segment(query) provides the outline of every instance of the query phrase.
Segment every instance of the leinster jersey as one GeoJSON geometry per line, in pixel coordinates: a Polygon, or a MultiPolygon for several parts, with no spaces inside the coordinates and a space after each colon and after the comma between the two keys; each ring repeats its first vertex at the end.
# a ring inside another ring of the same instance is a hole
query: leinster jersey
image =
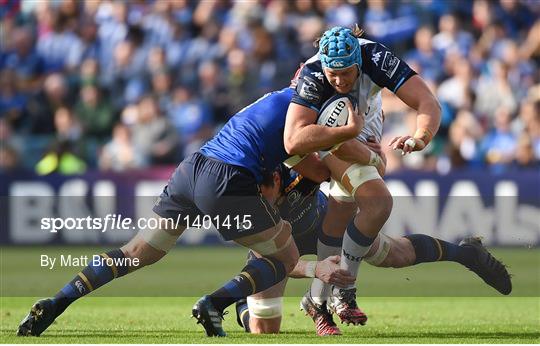
{"type": "MultiPolygon", "coordinates": [[[[365,126],[357,138],[366,143],[368,137],[374,136],[377,142],[381,142],[383,123],[381,90],[385,87],[395,93],[406,81],[416,73],[403,61],[397,57],[383,45],[364,39],[359,38],[362,57],[362,64],[357,81],[349,95],[358,101],[358,113],[365,116],[365,126]]],[[[335,91],[324,75],[321,62],[317,54],[308,60],[297,73],[292,85],[295,91],[292,102],[308,107],[318,112],[325,101],[335,94],[335,91]]]]}
{"type": "Polygon", "coordinates": [[[322,223],[326,211],[327,203],[327,197],[319,189],[320,185],[298,174],[297,172],[282,165],[281,168],[281,178],[283,182],[283,195],[277,204],[280,216],[291,224],[293,236],[297,238],[309,233],[316,232],[322,223]]]}
{"type": "Polygon", "coordinates": [[[294,90],[290,88],[286,88],[279,91],[268,93],[250,105],[241,110],[229,120],[215,137],[199,150],[208,157],[214,158],[226,163],[247,168],[255,177],[257,182],[261,182],[263,172],[270,172],[290,156],[285,152],[283,135],[287,110],[292,97],[294,90]]]}

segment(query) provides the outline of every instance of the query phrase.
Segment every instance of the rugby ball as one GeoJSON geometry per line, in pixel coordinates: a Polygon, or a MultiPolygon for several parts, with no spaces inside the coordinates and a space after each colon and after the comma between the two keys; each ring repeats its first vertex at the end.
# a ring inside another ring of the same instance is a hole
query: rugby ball
{"type": "Polygon", "coordinates": [[[348,96],[343,94],[336,94],[326,101],[321,108],[318,115],[317,124],[320,125],[330,127],[337,127],[346,125],[348,119],[349,113],[347,105],[347,99],[352,103],[354,108],[354,103],[352,99],[348,96]]]}

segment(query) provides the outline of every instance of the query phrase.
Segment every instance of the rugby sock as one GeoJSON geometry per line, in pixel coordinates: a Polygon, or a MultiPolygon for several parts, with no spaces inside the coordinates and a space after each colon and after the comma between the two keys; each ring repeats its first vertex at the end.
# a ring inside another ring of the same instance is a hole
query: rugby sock
{"type": "Polygon", "coordinates": [[[239,317],[239,321],[246,332],[250,332],[250,327],[249,325],[250,317],[248,305],[246,300],[243,300],[242,303],[241,303],[236,306],[237,312],[237,316],[239,317]]]}
{"type": "Polygon", "coordinates": [[[414,265],[421,263],[440,261],[450,261],[457,262],[463,265],[469,264],[474,260],[476,252],[475,252],[474,248],[466,246],[461,246],[422,234],[414,234],[405,236],[412,244],[416,255],[416,259],[414,265]]]}
{"type": "Polygon", "coordinates": [[[246,266],[241,270],[243,271],[209,296],[215,308],[221,311],[240,299],[267,289],[283,280],[286,276],[285,268],[282,262],[274,259],[263,257],[249,260],[246,266]]]}
{"type": "MultiPolygon", "coordinates": [[[[53,301],[56,307],[56,311],[57,315],[61,314],[68,306],[81,297],[87,294],[109,282],[115,278],[123,276],[128,273],[129,266],[127,264],[122,266],[113,265],[109,266],[103,260],[93,261],[94,257],[89,260],[89,265],[76,275],[73,280],[68,283],[54,296],[53,301]]],[[[126,258],[120,249],[116,249],[99,255],[101,258],[121,259],[126,258]]],[[[124,261],[117,261],[115,263],[123,263],[124,261]]]]}
{"type": "MultiPolygon", "coordinates": [[[[343,238],[338,238],[329,236],[320,231],[319,238],[317,245],[317,260],[322,261],[328,257],[340,254],[343,238]]],[[[311,297],[316,304],[321,305],[325,302],[330,294],[330,290],[331,286],[328,284],[326,284],[318,278],[314,278],[310,287],[310,293],[311,297]]]]}
{"type": "MultiPolygon", "coordinates": [[[[360,264],[363,256],[367,253],[375,238],[371,238],[361,233],[355,225],[353,220],[348,226],[343,241],[341,261],[340,267],[350,272],[353,277],[357,277],[360,264]]],[[[342,288],[354,288],[355,284],[354,283],[342,288]]]]}

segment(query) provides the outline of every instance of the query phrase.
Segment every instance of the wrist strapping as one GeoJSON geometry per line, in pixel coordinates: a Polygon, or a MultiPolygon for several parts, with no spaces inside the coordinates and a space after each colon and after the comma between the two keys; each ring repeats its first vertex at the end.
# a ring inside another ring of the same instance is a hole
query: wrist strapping
{"type": "Polygon", "coordinates": [[[416,139],[420,140],[426,145],[432,140],[433,136],[432,132],[429,129],[425,128],[420,128],[418,129],[417,129],[413,137],[416,139]]]}
{"type": "Polygon", "coordinates": [[[309,261],[306,263],[305,270],[305,276],[309,278],[315,278],[317,261],[309,261]]]}

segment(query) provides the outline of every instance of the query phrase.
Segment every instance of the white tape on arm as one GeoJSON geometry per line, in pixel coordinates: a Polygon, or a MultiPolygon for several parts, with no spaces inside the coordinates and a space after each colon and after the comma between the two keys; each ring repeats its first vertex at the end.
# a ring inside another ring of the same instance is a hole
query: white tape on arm
{"type": "Polygon", "coordinates": [[[310,261],[306,263],[305,270],[305,276],[308,278],[315,278],[317,261],[310,261]]]}
{"type": "Polygon", "coordinates": [[[416,140],[414,138],[410,138],[405,141],[404,146],[408,146],[412,148],[410,149],[414,149],[416,146],[416,140]]]}

